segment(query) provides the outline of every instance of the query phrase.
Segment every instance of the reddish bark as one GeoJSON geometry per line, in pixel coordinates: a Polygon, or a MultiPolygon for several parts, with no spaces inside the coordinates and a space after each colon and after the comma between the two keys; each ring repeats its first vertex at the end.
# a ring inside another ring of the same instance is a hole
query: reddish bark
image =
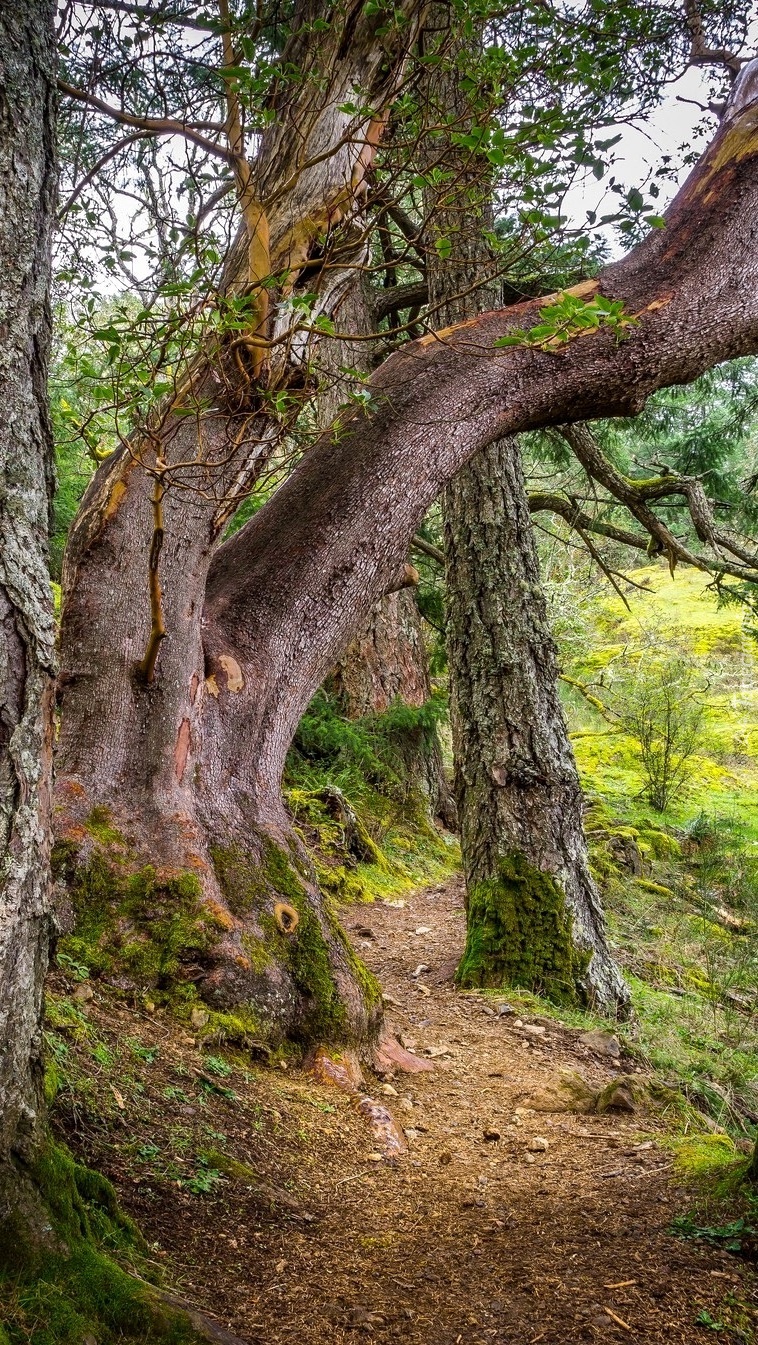
{"type": "MultiPolygon", "coordinates": [[[[473,453],[508,433],[579,419],[635,413],[658,387],[692,379],[717,361],[758,350],[758,62],[745,68],[722,128],[668,211],[667,224],[597,278],[596,291],[624,303],[637,322],[620,343],[607,329],[580,336],[558,351],[519,347],[497,350],[497,338],[537,323],[540,301],[492,313],[409,345],[391,358],[371,379],[372,407],[345,415],[339,433],[326,433],[261,512],[214,555],[209,571],[201,637],[197,582],[172,641],[192,649],[171,685],[164,669],[154,689],[135,693],[128,682],[130,646],[120,614],[114,626],[120,689],[110,707],[98,698],[98,713],[109,712],[99,738],[131,739],[129,768],[105,774],[99,759],[88,761],[76,749],[77,728],[87,716],[87,695],[82,693],[64,732],[64,774],[77,762],[89,807],[100,801],[125,811],[149,798],[159,856],[167,819],[180,839],[184,865],[195,865],[209,900],[222,896],[207,858],[210,846],[237,847],[253,861],[273,842],[303,868],[279,792],[285,757],[303,710],[378,597],[391,588],[419,521],[444,484],[473,453]],[[180,781],[174,767],[177,737],[188,719],[192,746],[180,781]],[[118,724],[119,697],[130,708],[126,733],[118,724]],[[164,792],[154,790],[151,771],[167,781],[164,792]]],[[[207,994],[224,1000],[265,1000],[267,1017],[282,1028],[304,1031],[321,1024],[294,965],[274,956],[265,975],[246,962],[242,937],[266,913],[273,898],[268,888],[261,893],[257,916],[235,917],[196,979],[207,994]]],[[[342,999],[354,1031],[364,1033],[375,1016],[311,878],[300,879],[327,946],[335,996],[342,999]]],[[[99,563],[113,566],[126,551],[112,547],[107,527],[101,537],[99,563]]]]}

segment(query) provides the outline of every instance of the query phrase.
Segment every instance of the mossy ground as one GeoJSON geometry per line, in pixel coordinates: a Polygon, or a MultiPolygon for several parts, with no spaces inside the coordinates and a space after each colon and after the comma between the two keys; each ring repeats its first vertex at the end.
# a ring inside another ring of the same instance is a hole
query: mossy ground
{"type": "Polygon", "coordinates": [[[2,1316],[1,1341],[14,1345],[78,1345],[90,1338],[102,1345],[129,1342],[139,1345],[192,1345],[200,1339],[185,1314],[165,1305],[144,1281],[156,1277],[146,1258],[147,1248],[132,1221],[120,1211],[113,1186],[103,1176],[76,1162],[63,1145],[49,1140],[27,1178],[41,1198],[48,1217],[44,1242],[37,1241],[21,1218],[7,1222],[0,1238],[0,1312],[2,1316]]]}

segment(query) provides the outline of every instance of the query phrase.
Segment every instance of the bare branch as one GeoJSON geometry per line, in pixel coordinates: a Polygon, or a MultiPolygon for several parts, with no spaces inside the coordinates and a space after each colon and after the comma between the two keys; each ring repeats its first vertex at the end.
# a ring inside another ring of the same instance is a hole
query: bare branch
{"type": "MultiPolygon", "coordinates": [[[[56,82],[58,89],[67,96],[85,104],[120,124],[132,127],[153,135],[178,135],[187,139],[209,153],[221,158],[234,167],[238,161],[238,156],[219,144],[209,139],[192,125],[172,118],[141,117],[112,106],[93,94],[86,92],[60,79],[56,82]]],[[[197,125],[224,133],[225,127],[212,122],[197,123],[197,125]]]]}

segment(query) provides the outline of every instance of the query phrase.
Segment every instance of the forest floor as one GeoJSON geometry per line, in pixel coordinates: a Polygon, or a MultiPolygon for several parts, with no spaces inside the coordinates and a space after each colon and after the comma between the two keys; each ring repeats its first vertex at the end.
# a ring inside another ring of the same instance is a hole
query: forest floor
{"type": "Polygon", "coordinates": [[[591,1114],[532,1112],[528,1103],[565,1069],[579,1072],[594,1091],[642,1066],[596,1053],[581,1041],[581,1032],[545,1016],[497,1012],[506,997],[458,992],[452,982],[465,931],[460,878],[392,903],[348,907],[345,922],[360,955],[382,980],[390,1029],[410,1051],[433,1066],[423,1073],[365,1074],[367,1092],[389,1105],[406,1132],[409,1151],[391,1162],[377,1154],[377,1139],[349,1096],[297,1066],[254,1066],[238,1052],[200,1053],[197,1041],[166,1018],[78,992],[78,1026],[68,1028],[67,1082],[54,1111],[58,1126],[77,1153],[112,1177],[125,1208],[136,1217],[170,1285],[250,1345],[339,1345],[367,1340],[419,1345],[558,1345],[597,1340],[652,1342],[752,1341],[758,1329],[758,1291],[748,1262],[701,1241],[685,1241],[670,1232],[673,1218],[691,1208],[693,1193],[676,1173],[665,1116],[644,1111],[591,1114]],[[540,1152],[528,1147],[536,1139],[548,1140],[540,1152]]]}

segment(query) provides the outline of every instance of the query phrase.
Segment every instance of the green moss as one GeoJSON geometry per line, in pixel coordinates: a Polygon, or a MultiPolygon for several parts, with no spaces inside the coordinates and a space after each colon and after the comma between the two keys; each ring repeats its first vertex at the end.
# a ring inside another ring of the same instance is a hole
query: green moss
{"type": "Polygon", "coordinates": [[[200,884],[195,874],[180,872],[162,876],[150,865],[130,874],[98,848],[85,866],[75,867],[69,877],[76,919],[74,934],[64,937],[59,946],[59,954],[85,967],[94,975],[123,975],[137,987],[169,992],[174,984],[188,979],[184,967],[193,966],[211,950],[222,932],[218,921],[202,902],[200,884]]]}
{"type": "Polygon", "coordinates": [[[116,1256],[143,1279],[150,1276],[150,1268],[143,1258],[145,1247],[133,1223],[119,1211],[113,1187],[102,1176],[79,1165],[62,1146],[48,1143],[22,1183],[33,1208],[45,1210],[46,1225],[40,1233],[20,1201],[19,1210],[0,1230],[0,1303],[4,1324],[0,1342],[18,1345],[78,1345],[91,1334],[102,1345],[131,1342],[143,1345],[188,1345],[199,1340],[187,1316],[163,1304],[157,1295],[114,1260],[116,1256]]]}
{"type": "Polygon", "coordinates": [[[232,1044],[247,1048],[254,1045],[263,1046],[266,1033],[258,1018],[249,1005],[239,1005],[232,1011],[220,1011],[208,1010],[208,1022],[197,1031],[203,1045],[220,1044],[232,1044]]]}
{"type": "Polygon", "coordinates": [[[675,836],[654,827],[639,830],[639,836],[641,843],[649,848],[655,859],[660,860],[678,859],[681,855],[681,845],[675,836]]]}
{"type": "Polygon", "coordinates": [[[262,872],[249,853],[238,845],[227,846],[213,845],[210,851],[218,881],[230,911],[239,918],[243,919],[255,911],[260,910],[266,894],[266,886],[262,872]]]}
{"type": "Polygon", "coordinates": [[[677,1168],[689,1177],[700,1179],[720,1178],[739,1168],[744,1166],[744,1156],[739,1153],[731,1137],[726,1134],[716,1133],[705,1134],[697,1133],[670,1139],[667,1144],[674,1154],[677,1168]]]}
{"type": "Polygon", "coordinates": [[[561,889],[553,877],[532,867],[521,853],[513,852],[500,859],[497,877],[474,885],[469,895],[466,947],[455,977],[459,985],[470,988],[516,986],[538,991],[557,1002],[575,1002],[578,996],[578,982],[590,959],[574,948],[570,918],[561,889]]]}
{"type": "Polygon", "coordinates": [[[124,839],[121,833],[113,826],[110,810],[104,806],[94,806],[84,824],[86,829],[94,839],[103,845],[119,844],[124,845],[124,839]]]}

